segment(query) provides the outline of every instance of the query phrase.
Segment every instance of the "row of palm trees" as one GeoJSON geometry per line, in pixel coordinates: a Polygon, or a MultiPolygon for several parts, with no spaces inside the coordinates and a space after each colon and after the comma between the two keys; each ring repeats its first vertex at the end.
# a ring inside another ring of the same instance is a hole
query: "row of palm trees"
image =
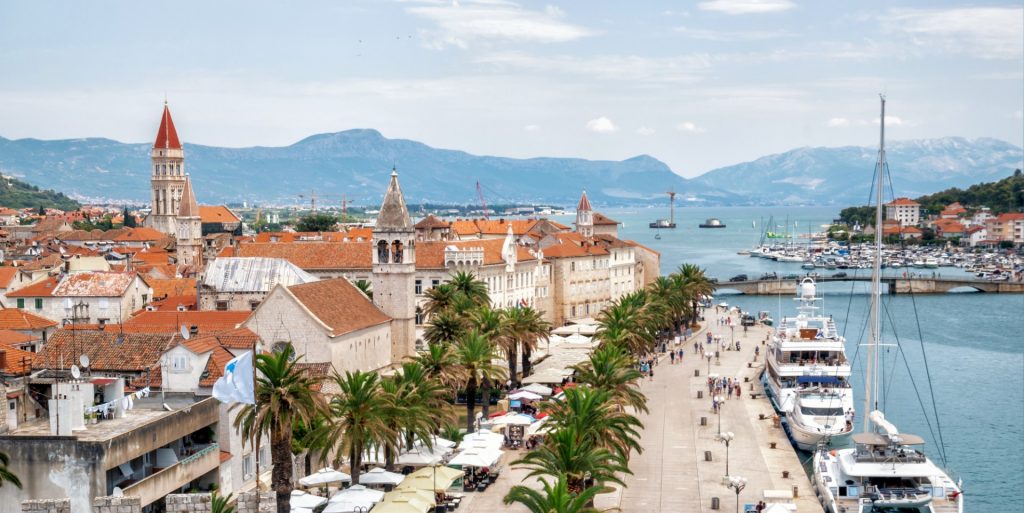
{"type": "Polygon", "coordinates": [[[530,477],[536,477],[541,482],[541,489],[521,485],[513,487],[503,500],[507,503],[521,503],[534,513],[595,513],[594,498],[605,489],[604,484],[624,484],[621,476],[631,473],[628,465],[630,454],[642,452],[639,435],[644,426],[634,414],[647,413],[647,397],[638,389],[642,376],[638,369],[637,358],[654,350],[660,337],[674,333],[696,321],[699,300],[714,291],[714,286],[697,266],[682,265],[677,272],[657,279],[646,288],[617,299],[597,317],[600,327],[596,336],[601,343],[588,360],[574,367],[576,387],[565,389],[563,398],[546,406],[548,433],[543,443],[513,464],[528,468],[530,477]]]}

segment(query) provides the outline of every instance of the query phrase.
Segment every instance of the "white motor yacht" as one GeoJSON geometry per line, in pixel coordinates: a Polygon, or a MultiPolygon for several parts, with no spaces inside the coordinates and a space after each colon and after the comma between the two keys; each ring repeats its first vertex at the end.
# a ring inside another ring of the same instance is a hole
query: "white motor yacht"
{"type": "Polygon", "coordinates": [[[845,340],[837,331],[833,319],[819,312],[815,281],[808,276],[800,283],[798,314],[794,317],[783,317],[766,350],[766,369],[764,377],[768,394],[778,412],[786,418],[789,434],[798,448],[807,451],[814,451],[820,442],[842,443],[853,430],[846,418],[853,416],[854,401],[849,382],[851,368],[845,354],[845,340]]]}

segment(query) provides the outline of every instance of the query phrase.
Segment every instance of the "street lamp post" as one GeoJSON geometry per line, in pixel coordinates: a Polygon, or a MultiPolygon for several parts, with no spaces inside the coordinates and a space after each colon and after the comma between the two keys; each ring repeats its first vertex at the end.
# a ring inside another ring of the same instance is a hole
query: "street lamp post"
{"type": "Polygon", "coordinates": [[[739,513],[739,498],[740,492],[744,489],[747,484],[747,479],[742,477],[730,477],[729,480],[728,487],[735,490],[736,498],[736,513],[739,513]]]}
{"type": "Polygon", "coordinates": [[[721,411],[724,404],[725,397],[719,395],[714,397],[718,405],[717,413],[718,417],[718,434],[720,437],[722,433],[721,430],[721,411]]]}
{"type": "Polygon", "coordinates": [[[710,352],[705,352],[705,356],[707,360],[707,374],[710,374],[710,369],[711,361],[713,354],[710,352]]]}
{"type": "Polygon", "coordinates": [[[730,476],[729,467],[729,450],[730,444],[735,438],[735,434],[732,432],[724,432],[719,435],[719,440],[725,444],[726,450],[726,476],[730,476]]]}
{"type": "Polygon", "coordinates": [[[730,347],[731,349],[735,349],[735,325],[731,325],[730,328],[731,328],[730,333],[731,334],[730,341],[730,347]]]}

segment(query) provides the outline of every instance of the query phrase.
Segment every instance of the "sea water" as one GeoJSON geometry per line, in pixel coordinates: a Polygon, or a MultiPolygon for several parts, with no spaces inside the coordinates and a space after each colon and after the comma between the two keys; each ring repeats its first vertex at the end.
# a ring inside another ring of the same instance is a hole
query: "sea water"
{"type": "MultiPolygon", "coordinates": [[[[924,450],[954,477],[962,479],[970,511],[1020,511],[1020,485],[1024,472],[1024,295],[1003,295],[976,293],[954,293],[935,295],[886,295],[883,299],[883,343],[891,345],[882,348],[883,392],[880,398],[887,417],[903,432],[919,434],[927,441],[924,450]]],[[[660,252],[662,273],[672,272],[682,263],[695,263],[723,282],[741,272],[756,280],[764,272],[804,274],[799,263],[783,263],[736,254],[755,247],[770,217],[774,232],[803,234],[819,231],[839,214],[837,208],[734,208],[676,208],[677,229],[649,229],[648,222],[668,216],[668,208],[610,209],[601,212],[623,223],[619,234],[660,252]],[[701,229],[697,226],[712,216],[728,225],[723,229],[701,229]]],[[[818,287],[824,294],[824,312],[833,315],[838,329],[847,337],[847,354],[852,363],[858,428],[861,424],[868,307],[867,283],[827,283],[818,287]]],[[[750,312],[769,311],[775,319],[797,313],[794,296],[721,295],[715,297],[750,312]]],[[[960,269],[945,267],[933,270],[946,276],[965,275],[960,269]]],[[[869,276],[869,269],[845,271],[869,276]]],[[[835,271],[817,270],[826,275],[835,271]]]]}

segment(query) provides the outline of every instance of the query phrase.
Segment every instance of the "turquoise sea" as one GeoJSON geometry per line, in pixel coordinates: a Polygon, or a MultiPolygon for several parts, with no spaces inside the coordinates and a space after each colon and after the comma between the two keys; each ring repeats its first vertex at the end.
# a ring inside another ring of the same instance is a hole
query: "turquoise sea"
{"type": "MultiPolygon", "coordinates": [[[[970,511],[1020,511],[1019,480],[1024,474],[1024,295],[985,295],[977,292],[924,296],[886,296],[883,301],[885,342],[899,345],[885,348],[885,414],[904,432],[919,434],[927,440],[926,450],[932,458],[941,463],[941,447],[945,447],[946,469],[962,480],[970,511]],[[930,417],[931,427],[923,418],[922,402],[930,417]],[[939,414],[936,425],[931,392],[939,414]],[[931,386],[924,366],[926,357],[931,376],[931,386]],[[913,388],[916,383],[922,401],[913,388]]],[[[821,231],[820,227],[838,215],[838,208],[676,208],[677,230],[660,230],[660,240],[647,223],[668,216],[668,208],[612,209],[601,211],[624,224],[619,236],[637,241],[661,253],[662,273],[670,272],[683,263],[696,263],[723,281],[741,272],[755,278],[764,272],[803,273],[798,263],[780,263],[735,254],[751,248],[758,242],[761,227],[772,217],[779,232],[788,221],[791,232],[821,231]],[[710,217],[719,217],[728,227],[724,229],[699,229],[697,225],[710,217]]],[[[847,339],[847,354],[853,362],[855,391],[862,391],[865,351],[858,351],[866,337],[868,301],[865,284],[828,283],[820,287],[825,293],[825,312],[833,315],[847,339]]],[[[769,310],[775,319],[796,313],[793,297],[722,295],[715,298],[751,311],[769,310]]],[[[956,268],[939,268],[944,276],[964,273],[956,268]]]]}

